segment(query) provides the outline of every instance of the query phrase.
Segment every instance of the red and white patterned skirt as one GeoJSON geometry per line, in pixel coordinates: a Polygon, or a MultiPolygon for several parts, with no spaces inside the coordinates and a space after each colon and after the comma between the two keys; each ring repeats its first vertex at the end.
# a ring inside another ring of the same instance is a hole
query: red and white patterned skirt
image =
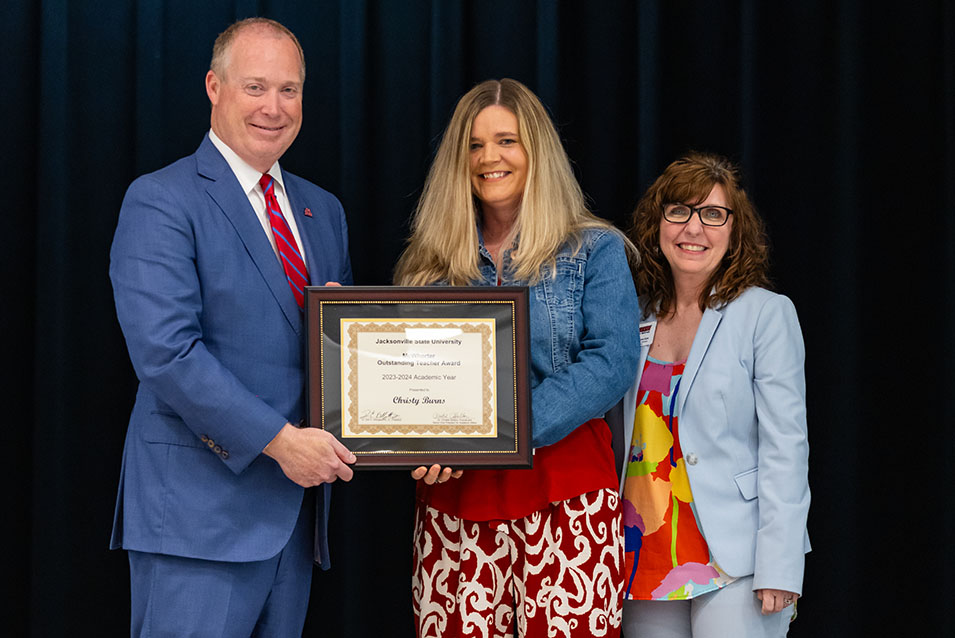
{"type": "Polygon", "coordinates": [[[414,538],[413,604],[418,637],[503,637],[516,635],[523,638],[552,637],[619,637],[621,621],[624,552],[620,501],[616,490],[602,489],[552,504],[516,520],[474,522],[445,514],[418,502],[414,538]]]}

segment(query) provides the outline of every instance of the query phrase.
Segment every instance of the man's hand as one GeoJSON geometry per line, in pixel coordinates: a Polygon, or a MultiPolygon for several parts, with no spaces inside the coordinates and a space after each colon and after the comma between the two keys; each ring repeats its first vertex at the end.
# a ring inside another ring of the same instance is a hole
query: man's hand
{"type": "Polygon", "coordinates": [[[295,483],[304,487],[310,487],[325,483],[331,483],[338,479],[349,481],[353,475],[352,469],[347,465],[356,462],[356,457],[348,449],[331,434],[323,430],[315,428],[297,428],[287,423],[264,449],[264,453],[277,461],[287,477],[295,483]]]}

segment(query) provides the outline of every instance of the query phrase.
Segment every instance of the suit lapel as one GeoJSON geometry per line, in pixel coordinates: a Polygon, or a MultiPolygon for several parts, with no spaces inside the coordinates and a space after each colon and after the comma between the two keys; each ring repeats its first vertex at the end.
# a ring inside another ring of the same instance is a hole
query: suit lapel
{"type": "Polygon", "coordinates": [[[252,260],[267,284],[274,298],[281,308],[293,330],[300,335],[302,330],[301,312],[292,294],[285,274],[246,195],[225,160],[206,136],[197,153],[198,173],[211,180],[207,192],[222,212],[230,221],[252,260]]]}
{"type": "Polygon", "coordinates": [[[697,373],[714,334],[722,318],[721,312],[708,308],[704,312],[694,338],[680,384],[680,390],[678,400],[678,414],[683,415],[685,401],[697,373]]]}

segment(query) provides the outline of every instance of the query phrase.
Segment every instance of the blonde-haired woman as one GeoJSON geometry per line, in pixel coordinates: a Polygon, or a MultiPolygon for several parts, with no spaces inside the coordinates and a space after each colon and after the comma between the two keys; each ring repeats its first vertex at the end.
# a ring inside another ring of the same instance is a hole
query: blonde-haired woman
{"type": "Polygon", "coordinates": [[[409,244],[397,266],[395,280],[399,285],[529,285],[530,303],[534,465],[532,470],[478,470],[452,474],[452,468],[419,468],[412,475],[419,479],[414,548],[413,597],[418,636],[500,636],[504,635],[619,636],[622,586],[622,527],[610,431],[602,417],[623,395],[635,374],[639,350],[636,326],[639,309],[628,265],[629,243],[612,227],[589,212],[553,124],[537,97],[520,82],[506,79],[482,82],[462,97],[445,132],[415,212],[409,244]]]}
{"type": "Polygon", "coordinates": [[[785,637],[802,585],[805,552],[809,550],[806,523],[810,503],[803,342],[795,310],[790,299],[767,290],[768,247],[761,220],[741,186],[738,169],[723,156],[693,152],[668,166],[637,204],[630,235],[643,256],[635,274],[649,344],[634,385],[624,400],[625,440],[632,442],[624,463],[622,485],[626,550],[624,628],[627,638],[703,638],[729,636],[785,637]]]}

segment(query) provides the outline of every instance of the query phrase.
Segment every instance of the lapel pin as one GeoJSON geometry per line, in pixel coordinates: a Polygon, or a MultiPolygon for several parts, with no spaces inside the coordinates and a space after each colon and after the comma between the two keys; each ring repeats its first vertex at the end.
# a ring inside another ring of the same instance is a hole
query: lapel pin
{"type": "Polygon", "coordinates": [[[306,207],[304,210],[304,215],[307,217],[312,217],[312,213],[310,209],[311,208],[306,207]]]}

